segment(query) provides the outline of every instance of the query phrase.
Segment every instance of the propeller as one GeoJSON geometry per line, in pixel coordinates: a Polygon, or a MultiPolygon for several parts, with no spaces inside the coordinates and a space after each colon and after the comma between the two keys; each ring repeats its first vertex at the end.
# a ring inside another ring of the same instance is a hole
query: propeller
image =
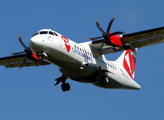
{"type": "Polygon", "coordinates": [[[24,51],[20,52],[14,53],[9,53],[12,55],[18,55],[24,53],[24,51]]]}
{"type": "Polygon", "coordinates": [[[28,48],[23,42],[19,34],[18,37],[19,41],[24,48],[24,51],[15,53],[9,53],[12,55],[18,55],[24,53],[26,53],[26,55],[19,69],[20,70],[26,62],[26,60],[27,58],[34,61],[36,66],[37,66],[37,60],[33,57],[32,52],[29,46],[28,48]]]}
{"type": "Polygon", "coordinates": [[[98,22],[97,18],[96,20],[96,24],[98,28],[102,33],[102,36],[93,38],[86,38],[89,40],[98,40],[97,42],[100,43],[98,42],[103,42],[101,47],[100,50],[102,49],[104,43],[109,44],[110,44],[114,47],[112,48],[115,49],[115,45],[111,42],[110,37],[117,34],[125,34],[125,33],[121,31],[113,32],[115,33],[110,33],[110,31],[112,24],[116,17],[114,17],[114,19],[113,17],[111,21],[110,21],[107,29],[106,32],[103,30],[98,22]],[[99,40],[97,39],[99,39],[102,38],[104,39],[99,40]]]}

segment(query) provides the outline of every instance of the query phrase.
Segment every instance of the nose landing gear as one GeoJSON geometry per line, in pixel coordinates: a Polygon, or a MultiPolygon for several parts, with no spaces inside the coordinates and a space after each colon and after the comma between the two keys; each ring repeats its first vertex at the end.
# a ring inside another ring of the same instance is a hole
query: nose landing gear
{"type": "Polygon", "coordinates": [[[62,76],[54,80],[57,81],[54,85],[55,86],[59,84],[61,81],[62,83],[61,88],[63,92],[69,91],[70,90],[70,86],[69,83],[65,83],[67,78],[66,76],[62,75],[62,76]]]}

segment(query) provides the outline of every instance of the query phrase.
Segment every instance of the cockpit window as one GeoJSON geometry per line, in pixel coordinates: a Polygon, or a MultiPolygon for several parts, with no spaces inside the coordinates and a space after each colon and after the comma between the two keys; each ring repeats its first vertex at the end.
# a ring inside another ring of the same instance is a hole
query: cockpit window
{"type": "Polygon", "coordinates": [[[58,34],[54,32],[53,31],[54,35],[58,36],[58,34]]]}
{"type": "Polygon", "coordinates": [[[50,36],[51,35],[58,36],[55,32],[49,31],[50,36]]]}
{"type": "Polygon", "coordinates": [[[50,31],[49,32],[50,35],[54,35],[54,33],[50,31]]]}
{"type": "Polygon", "coordinates": [[[38,31],[40,32],[35,32],[32,37],[37,35],[40,34],[42,35],[47,34],[55,36],[58,36],[58,34],[53,31],[38,31]]]}
{"type": "Polygon", "coordinates": [[[41,31],[40,34],[48,34],[48,31],[41,31]]]}
{"type": "Polygon", "coordinates": [[[37,35],[39,32],[35,32],[32,37],[37,35]]]}

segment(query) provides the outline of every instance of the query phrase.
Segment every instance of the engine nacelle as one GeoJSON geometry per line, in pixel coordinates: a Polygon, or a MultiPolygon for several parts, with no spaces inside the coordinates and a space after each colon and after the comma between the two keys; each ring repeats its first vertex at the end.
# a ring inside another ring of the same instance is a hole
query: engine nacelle
{"type": "Polygon", "coordinates": [[[36,55],[34,54],[36,53],[31,52],[31,53],[27,55],[27,58],[32,61],[36,61],[40,63],[44,62],[42,61],[44,60],[36,55]]]}
{"type": "Polygon", "coordinates": [[[42,59],[37,56],[32,52],[31,53],[33,58],[37,60],[42,59]]]}
{"type": "MultiPolygon", "coordinates": [[[[115,45],[117,47],[123,47],[123,45],[119,35],[115,34],[117,35],[114,35],[110,36],[110,40],[110,41],[108,41],[104,42],[107,44],[105,45],[111,45],[111,43],[109,42],[111,41],[113,43],[113,45],[115,45]]],[[[111,34],[110,32],[109,34],[111,34]]]]}

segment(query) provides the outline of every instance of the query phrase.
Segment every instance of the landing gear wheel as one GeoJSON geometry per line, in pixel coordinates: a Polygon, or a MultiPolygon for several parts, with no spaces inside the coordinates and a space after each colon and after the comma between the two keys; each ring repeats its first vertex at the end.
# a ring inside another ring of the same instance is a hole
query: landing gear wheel
{"type": "Polygon", "coordinates": [[[70,86],[69,83],[63,83],[61,86],[62,91],[65,92],[70,90],[70,86]]]}
{"type": "Polygon", "coordinates": [[[62,91],[65,92],[66,90],[65,84],[62,84],[61,87],[62,91]]]}
{"type": "Polygon", "coordinates": [[[70,90],[70,86],[69,83],[66,83],[65,86],[66,86],[66,90],[69,91],[70,90]]]}

